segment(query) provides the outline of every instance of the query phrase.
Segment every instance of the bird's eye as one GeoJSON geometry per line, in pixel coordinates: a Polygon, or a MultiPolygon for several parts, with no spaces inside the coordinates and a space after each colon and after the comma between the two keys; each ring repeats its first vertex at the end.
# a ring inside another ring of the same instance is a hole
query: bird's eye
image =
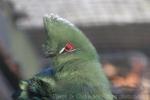
{"type": "Polygon", "coordinates": [[[74,45],[70,42],[69,42],[60,50],[59,54],[63,53],[64,52],[72,52],[76,50],[74,45]]]}

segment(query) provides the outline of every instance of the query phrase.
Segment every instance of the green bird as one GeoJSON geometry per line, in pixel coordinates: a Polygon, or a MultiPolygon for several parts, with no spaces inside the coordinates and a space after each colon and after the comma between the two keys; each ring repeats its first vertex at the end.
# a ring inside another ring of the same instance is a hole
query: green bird
{"type": "Polygon", "coordinates": [[[113,100],[113,96],[109,87],[109,83],[102,69],[100,64],[98,55],[95,49],[91,43],[85,35],[77,28],[71,23],[68,21],[55,15],[51,14],[52,15],[48,15],[43,18],[44,22],[44,26],[47,34],[47,39],[45,45],[44,43],[45,53],[47,57],[49,57],[53,67],[53,70],[56,72],[52,74],[50,70],[48,69],[45,71],[41,72],[30,79],[25,81],[20,82],[20,90],[17,94],[15,100],[113,100]]]}

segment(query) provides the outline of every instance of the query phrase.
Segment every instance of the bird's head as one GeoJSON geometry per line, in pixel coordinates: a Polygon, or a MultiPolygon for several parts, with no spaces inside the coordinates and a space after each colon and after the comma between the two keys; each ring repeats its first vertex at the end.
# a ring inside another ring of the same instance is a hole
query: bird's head
{"type": "MultiPolygon", "coordinates": [[[[85,35],[77,28],[71,23],[68,21],[64,19],[57,16],[57,15],[52,14],[50,15],[46,15],[43,20],[44,20],[44,25],[46,32],[47,39],[45,45],[44,43],[44,47],[46,55],[46,56],[51,57],[63,57],[63,59],[64,59],[69,56],[73,54],[77,55],[86,55],[85,58],[97,58],[96,50],[95,49],[91,43],[85,35]]],[[[79,56],[81,57],[83,56],[79,56]]]]}

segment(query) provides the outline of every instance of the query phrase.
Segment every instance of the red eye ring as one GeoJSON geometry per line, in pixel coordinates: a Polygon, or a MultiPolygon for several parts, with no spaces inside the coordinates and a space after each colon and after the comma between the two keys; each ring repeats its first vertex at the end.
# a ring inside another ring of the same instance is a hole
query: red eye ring
{"type": "Polygon", "coordinates": [[[63,53],[64,51],[67,52],[72,52],[76,50],[74,45],[70,42],[69,42],[65,45],[66,46],[62,48],[59,52],[59,54],[63,53]]]}
{"type": "Polygon", "coordinates": [[[74,45],[70,42],[66,44],[64,48],[66,49],[63,49],[67,52],[69,52],[75,49],[74,45]]]}

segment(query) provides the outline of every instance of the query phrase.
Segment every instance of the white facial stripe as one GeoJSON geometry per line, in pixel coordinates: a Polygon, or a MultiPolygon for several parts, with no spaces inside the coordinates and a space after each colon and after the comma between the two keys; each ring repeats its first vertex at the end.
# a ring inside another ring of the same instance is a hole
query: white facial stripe
{"type": "Polygon", "coordinates": [[[62,48],[59,52],[60,55],[65,49],[66,48],[62,48]]]}

